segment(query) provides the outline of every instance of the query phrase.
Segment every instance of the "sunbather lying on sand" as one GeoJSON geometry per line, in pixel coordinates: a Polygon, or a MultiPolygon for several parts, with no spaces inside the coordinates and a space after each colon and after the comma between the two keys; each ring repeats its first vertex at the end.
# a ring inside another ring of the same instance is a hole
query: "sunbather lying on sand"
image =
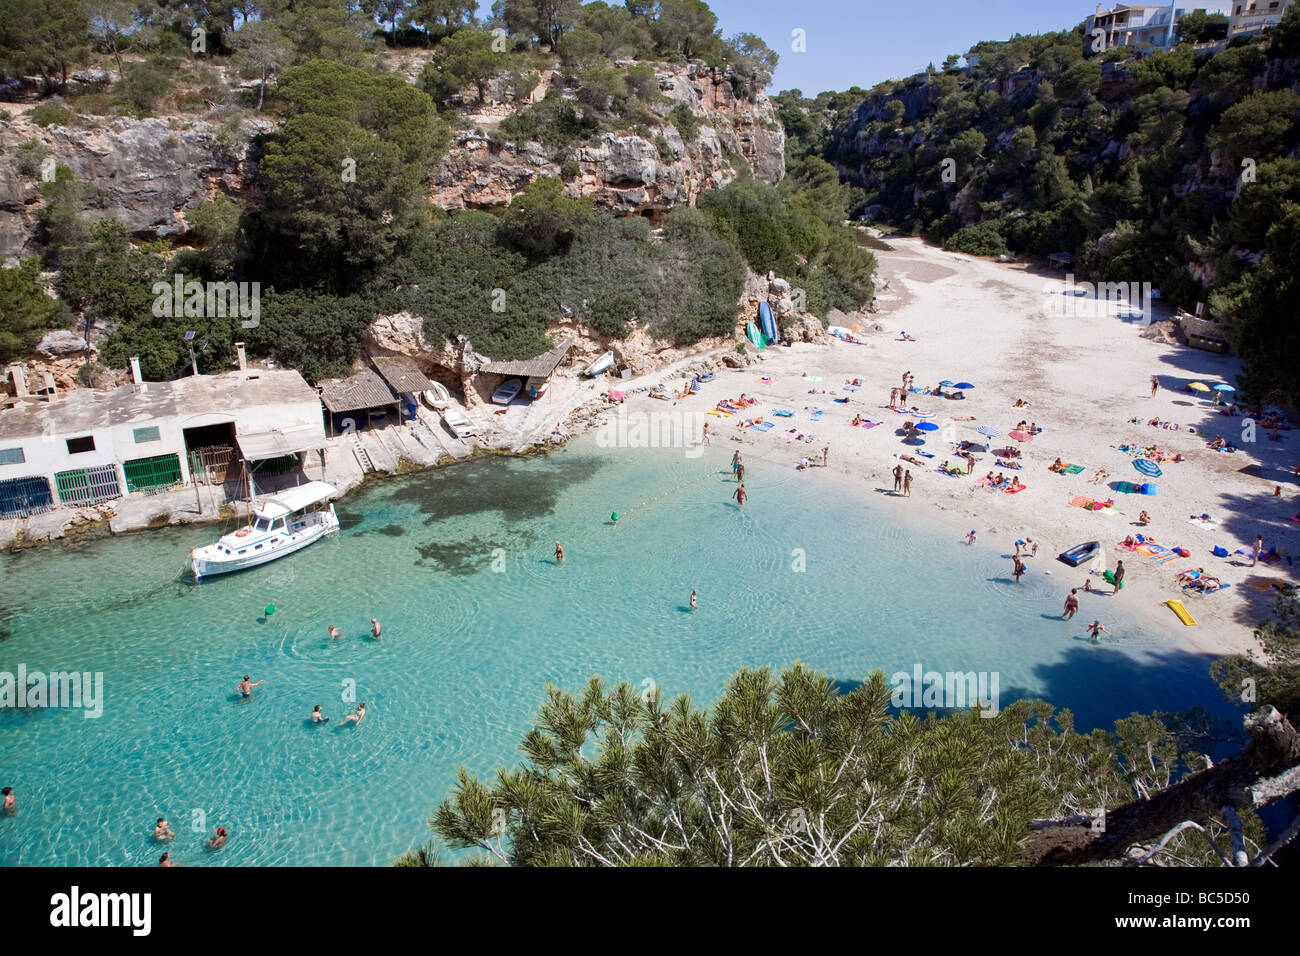
{"type": "Polygon", "coordinates": [[[1108,478],[1108,472],[1103,468],[1098,470],[1089,478],[1089,483],[1099,484],[1108,478]]]}
{"type": "Polygon", "coordinates": [[[1198,568],[1194,570],[1188,569],[1183,571],[1176,576],[1176,580],[1180,582],[1187,582],[1200,577],[1204,572],[1204,568],[1198,568]]]}
{"type": "Polygon", "coordinates": [[[1066,467],[1061,458],[1057,457],[1052,465],[1049,466],[1049,471],[1054,472],[1062,472],[1066,467]]]}
{"type": "Polygon", "coordinates": [[[1221,589],[1222,585],[1219,579],[1203,575],[1191,582],[1187,586],[1204,593],[1209,593],[1221,589]]]}

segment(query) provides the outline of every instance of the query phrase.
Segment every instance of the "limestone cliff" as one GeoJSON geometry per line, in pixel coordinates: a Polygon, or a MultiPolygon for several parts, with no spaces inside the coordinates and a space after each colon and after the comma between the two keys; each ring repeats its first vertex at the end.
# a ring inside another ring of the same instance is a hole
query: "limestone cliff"
{"type": "MultiPolygon", "coordinates": [[[[504,80],[492,81],[482,104],[467,95],[452,147],[431,175],[430,202],[448,208],[502,208],[536,176],[564,177],[569,195],[592,195],[599,206],[623,214],[655,214],[681,204],[693,204],[702,190],[722,186],[736,177],[738,164],[748,164],[757,177],[774,184],[784,176],[784,134],[771,103],[761,94],[753,104],[736,98],[727,76],[694,63],[660,67],[659,86],[665,99],[651,108],[658,121],[645,136],[611,132],[572,151],[575,158],[557,162],[555,149],[536,143],[510,144],[493,135],[501,120],[527,103],[511,102],[504,80]],[[688,144],[666,116],[677,103],[686,103],[700,122],[699,134],[688,144]]],[[[40,127],[30,120],[33,103],[4,105],[10,116],[0,127],[0,262],[39,251],[40,169],[20,144],[35,140],[39,158],[48,157],[93,185],[88,214],[119,218],[136,237],[183,239],[188,231],[185,212],[220,190],[257,208],[255,138],[273,133],[277,121],[265,115],[222,106],[207,113],[144,118],[79,115],[74,124],[40,127]]],[[[575,95],[558,74],[548,70],[532,97],[538,99],[553,85],[565,96],[575,95]]],[[[397,68],[410,78],[418,75],[424,59],[415,56],[397,68]]]]}
{"type": "MultiPolygon", "coordinates": [[[[620,213],[654,215],[681,204],[693,205],[702,191],[726,185],[738,176],[737,163],[746,162],[757,177],[775,185],[784,175],[785,135],[770,101],[761,94],[753,104],[736,98],[726,75],[698,64],[663,66],[656,77],[664,100],[649,107],[658,120],[649,136],[606,131],[599,140],[574,148],[561,157],[553,147],[533,141],[523,143],[509,142],[496,132],[502,120],[524,105],[502,101],[510,98],[500,84],[489,85],[483,102],[464,111],[473,132],[461,132],[434,176],[433,203],[446,208],[502,208],[536,176],[564,177],[569,196],[592,195],[598,206],[620,213]],[[667,116],[678,103],[688,105],[701,127],[694,139],[688,143],[667,116]],[[656,142],[662,136],[666,151],[656,142]]],[[[548,72],[530,98],[534,103],[553,87],[569,98],[574,95],[558,73],[548,72]]]]}

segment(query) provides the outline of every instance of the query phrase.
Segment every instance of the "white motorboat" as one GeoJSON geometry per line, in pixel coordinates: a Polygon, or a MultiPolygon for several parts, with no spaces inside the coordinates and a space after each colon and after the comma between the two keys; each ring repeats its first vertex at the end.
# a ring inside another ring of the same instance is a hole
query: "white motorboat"
{"type": "Polygon", "coordinates": [[[523,388],[523,380],[516,378],[505,381],[491,396],[492,403],[502,405],[509,405],[523,388]]]}
{"type": "Polygon", "coordinates": [[[452,432],[459,438],[471,437],[477,434],[477,426],[466,414],[456,407],[448,407],[443,413],[443,421],[452,432]]]}
{"type": "Polygon", "coordinates": [[[217,543],[191,550],[193,574],[197,580],[260,565],[300,550],[322,537],[340,529],[332,503],[321,509],[310,509],[337,494],[337,488],[325,482],[313,481],[266,498],[254,506],[248,525],[225,535],[217,543]]]}
{"type": "Polygon", "coordinates": [[[450,403],[450,395],[446,387],[433,381],[432,388],[421,393],[421,401],[433,411],[440,411],[446,408],[450,403]]]}
{"type": "Polygon", "coordinates": [[[610,368],[614,363],[614,353],[611,351],[607,351],[588,366],[583,374],[589,377],[596,377],[610,368]]]}

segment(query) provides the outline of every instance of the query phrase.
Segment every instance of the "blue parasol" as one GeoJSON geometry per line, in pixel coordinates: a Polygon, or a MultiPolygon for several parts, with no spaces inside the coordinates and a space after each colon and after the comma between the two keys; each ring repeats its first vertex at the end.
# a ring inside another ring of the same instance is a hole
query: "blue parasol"
{"type": "Polygon", "coordinates": [[[954,383],[950,380],[943,380],[938,384],[942,387],[954,387],[954,383]]]}
{"type": "Polygon", "coordinates": [[[985,425],[977,427],[977,432],[987,437],[992,438],[1000,437],[1002,433],[992,426],[985,425]]]}
{"type": "Polygon", "coordinates": [[[1157,478],[1162,477],[1162,471],[1157,464],[1148,459],[1140,458],[1132,461],[1134,468],[1142,474],[1148,477],[1157,478]]]}
{"type": "Polygon", "coordinates": [[[1225,384],[1220,384],[1213,386],[1213,390],[1221,392],[1235,392],[1236,390],[1233,386],[1225,384]]]}
{"type": "Polygon", "coordinates": [[[939,426],[932,422],[924,421],[919,423],[915,426],[917,430],[929,432],[930,431],[935,431],[939,430],[939,426]]]}
{"type": "Polygon", "coordinates": [[[973,384],[966,382],[958,382],[954,387],[960,390],[965,390],[972,389],[975,387],[973,384]]]}

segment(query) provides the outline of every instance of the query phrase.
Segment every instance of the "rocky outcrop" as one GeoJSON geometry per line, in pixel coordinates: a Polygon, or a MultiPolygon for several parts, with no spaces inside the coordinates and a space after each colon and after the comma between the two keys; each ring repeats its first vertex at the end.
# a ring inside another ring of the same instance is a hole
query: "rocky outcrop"
{"type": "MultiPolygon", "coordinates": [[[[567,150],[533,141],[519,143],[506,140],[494,131],[505,117],[528,104],[500,102],[509,95],[500,85],[488,85],[483,103],[476,104],[466,118],[476,126],[473,133],[461,133],[434,175],[432,202],[444,208],[502,209],[537,176],[564,178],[568,196],[592,195],[597,205],[620,214],[639,214],[651,216],[682,204],[694,205],[701,191],[724,186],[738,176],[736,161],[745,160],[757,177],[775,185],[784,175],[784,131],[769,100],[761,95],[754,104],[735,98],[728,76],[693,63],[657,74],[664,100],[649,107],[658,120],[647,136],[624,132],[605,132],[599,139],[567,150]],[[688,142],[667,116],[678,103],[687,105],[700,123],[698,134],[688,142]]],[[[547,84],[571,98],[574,94],[557,74],[548,73],[530,99],[537,100],[547,84]]]]}
{"type": "MultiPolygon", "coordinates": [[[[132,233],[142,238],[179,237],[188,233],[185,211],[210,198],[218,188],[237,196],[245,192],[252,175],[246,161],[250,138],[275,128],[272,120],[249,120],[233,130],[213,121],[176,117],[140,119],[85,116],[85,125],[38,127],[23,113],[0,129],[0,142],[8,159],[20,142],[37,140],[56,164],[69,167],[78,178],[92,184],[87,210],[89,216],[120,219],[132,233]]],[[[14,163],[0,163],[0,259],[32,253],[41,198],[38,178],[21,174],[14,163]]]]}

